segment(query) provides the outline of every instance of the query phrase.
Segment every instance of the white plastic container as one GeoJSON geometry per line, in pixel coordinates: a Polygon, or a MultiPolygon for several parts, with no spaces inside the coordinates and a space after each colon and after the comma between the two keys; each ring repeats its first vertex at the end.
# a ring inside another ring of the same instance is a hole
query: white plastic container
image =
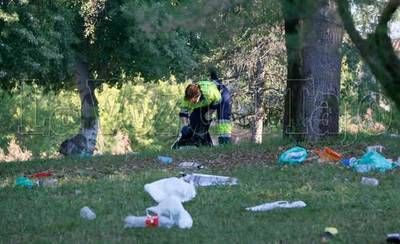
{"type": "Polygon", "coordinates": [[[379,183],[378,179],[366,177],[362,177],[361,182],[361,184],[366,185],[374,186],[378,186],[379,184],[379,183]]]}
{"type": "Polygon", "coordinates": [[[96,215],[93,210],[86,206],[84,207],[80,210],[80,216],[85,219],[90,220],[94,220],[96,217],[96,215]]]}

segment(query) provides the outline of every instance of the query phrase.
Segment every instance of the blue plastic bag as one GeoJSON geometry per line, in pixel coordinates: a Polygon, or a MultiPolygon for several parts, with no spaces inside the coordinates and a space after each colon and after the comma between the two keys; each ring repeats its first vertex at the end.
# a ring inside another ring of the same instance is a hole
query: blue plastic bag
{"type": "Polygon", "coordinates": [[[289,165],[299,164],[303,162],[307,157],[308,155],[307,150],[301,147],[294,147],[282,153],[279,158],[279,163],[282,164],[291,164],[289,165]]]}
{"type": "Polygon", "coordinates": [[[364,173],[374,170],[377,170],[381,172],[385,172],[387,170],[393,169],[395,165],[386,160],[386,158],[379,153],[375,151],[369,151],[362,156],[361,159],[357,160],[353,167],[357,172],[364,173]]]}

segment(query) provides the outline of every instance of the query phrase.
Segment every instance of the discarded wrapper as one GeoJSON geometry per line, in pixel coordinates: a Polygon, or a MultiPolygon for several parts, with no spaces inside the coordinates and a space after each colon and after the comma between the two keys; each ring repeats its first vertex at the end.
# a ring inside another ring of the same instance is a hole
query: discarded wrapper
{"type": "Polygon", "coordinates": [[[292,202],[284,201],[278,201],[274,202],[266,203],[259,205],[255,206],[246,208],[246,210],[251,211],[267,211],[272,210],[278,208],[301,208],[306,207],[306,203],[305,203],[302,201],[296,201],[292,202]]]}

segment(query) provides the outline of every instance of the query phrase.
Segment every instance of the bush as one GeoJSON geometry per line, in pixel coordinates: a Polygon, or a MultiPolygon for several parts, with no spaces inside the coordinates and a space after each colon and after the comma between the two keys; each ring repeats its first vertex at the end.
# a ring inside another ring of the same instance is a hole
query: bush
{"type": "MultiPolygon", "coordinates": [[[[124,153],[134,150],[139,150],[150,147],[157,148],[169,145],[178,133],[179,120],[177,115],[179,110],[177,103],[183,92],[185,84],[178,84],[173,77],[168,80],[146,83],[140,77],[121,85],[119,88],[104,85],[95,91],[99,102],[100,130],[97,147],[97,153],[111,153],[115,154],[124,153]]],[[[80,100],[76,91],[47,92],[36,86],[23,85],[20,89],[16,89],[8,93],[0,91],[1,106],[0,111],[1,115],[0,120],[0,148],[4,149],[4,154],[8,153],[7,149],[12,138],[16,138],[14,143],[31,151],[34,157],[52,156],[57,155],[58,147],[62,141],[78,132],[80,124],[80,100]]]]}

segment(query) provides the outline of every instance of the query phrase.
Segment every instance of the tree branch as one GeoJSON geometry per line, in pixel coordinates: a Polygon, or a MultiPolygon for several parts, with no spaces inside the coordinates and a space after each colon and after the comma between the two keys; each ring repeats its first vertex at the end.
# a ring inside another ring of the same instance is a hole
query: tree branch
{"type": "Polygon", "coordinates": [[[337,2],[339,13],[342,19],[343,24],[348,34],[353,42],[360,51],[361,52],[368,52],[367,47],[368,45],[366,40],[364,40],[356,29],[354,23],[353,18],[350,12],[350,8],[348,0],[336,0],[337,2]]]}
{"type": "Polygon", "coordinates": [[[387,33],[387,24],[390,20],[392,17],[392,16],[397,9],[400,5],[400,0],[391,0],[386,6],[382,13],[382,14],[380,17],[379,22],[376,28],[375,32],[382,32],[387,33]]]}

